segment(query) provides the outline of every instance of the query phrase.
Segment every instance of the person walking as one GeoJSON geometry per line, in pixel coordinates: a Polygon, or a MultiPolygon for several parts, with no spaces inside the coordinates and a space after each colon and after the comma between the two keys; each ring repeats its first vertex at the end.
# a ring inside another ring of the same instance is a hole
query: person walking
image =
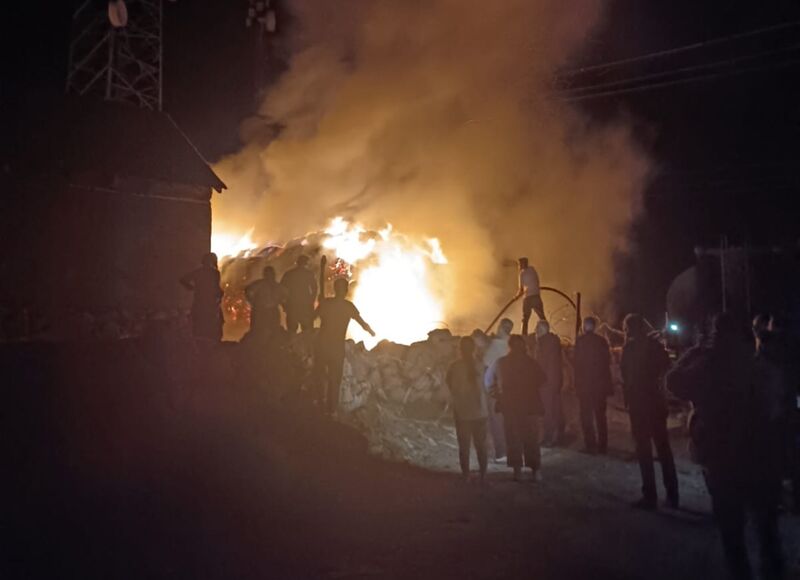
{"type": "Polygon", "coordinates": [[[313,329],[314,315],[314,304],[317,297],[318,285],[314,273],[306,267],[310,259],[305,255],[299,255],[294,267],[285,272],[281,280],[281,284],[285,289],[287,295],[284,305],[286,316],[287,331],[292,335],[297,334],[298,328],[305,333],[313,329]]]}
{"type": "Polygon", "coordinates": [[[519,283],[518,292],[516,298],[523,297],[522,314],[522,336],[528,336],[528,326],[532,311],[535,311],[540,320],[545,320],[546,318],[540,293],[540,283],[537,271],[530,265],[527,257],[522,257],[518,259],[519,271],[519,283]]]}
{"type": "Polygon", "coordinates": [[[557,445],[563,440],[565,427],[565,423],[562,406],[561,392],[563,383],[562,346],[559,337],[551,332],[549,323],[543,319],[537,322],[535,331],[537,339],[536,344],[536,359],[545,374],[546,380],[542,388],[542,398],[544,410],[543,447],[551,447],[557,445]]]}
{"type": "Polygon", "coordinates": [[[364,321],[355,305],[346,298],[349,288],[348,280],[339,278],[334,281],[334,298],[323,298],[312,318],[319,317],[321,321],[316,352],[315,362],[322,387],[320,399],[325,401],[325,410],[328,415],[334,416],[338,408],[345,355],[346,332],[351,320],[355,320],[370,336],[375,336],[373,329],[364,321]]]}
{"type": "Polygon", "coordinates": [[[772,579],[782,578],[783,565],[778,524],[778,508],[781,490],[781,453],[776,448],[780,437],[773,410],[781,407],[774,394],[780,393],[779,373],[754,357],[751,344],[731,316],[723,313],[714,317],[711,342],[690,348],[666,375],[666,387],[678,398],[692,402],[695,410],[690,422],[691,451],[693,459],[702,466],[707,487],[711,496],[713,514],[720,532],[725,557],[731,576],[738,580],[750,580],[753,576],[745,538],[745,526],[748,512],[752,512],[760,547],[760,563],[763,578],[772,579]]]}
{"type": "Polygon", "coordinates": [[[629,314],[624,320],[625,343],[621,361],[621,370],[626,406],[629,410],[631,427],[642,480],[642,497],[632,505],[638,509],[653,510],[657,508],[657,495],[652,447],[655,446],[661,466],[663,482],[667,495],[667,506],[677,509],[679,502],[678,481],[673,455],[668,437],[667,422],[668,411],[666,399],[662,388],[664,375],[670,366],[669,356],[662,344],[648,335],[644,319],[639,314],[629,314]]]}
{"type": "Polygon", "coordinates": [[[613,385],[610,367],[611,358],[609,345],[606,339],[595,333],[597,326],[597,319],[591,316],[585,318],[583,324],[583,333],[576,341],[574,352],[574,373],[575,387],[579,401],[579,411],[585,446],[584,452],[606,454],[608,445],[608,431],[606,414],[607,398],[613,394],[613,385]]]}
{"type": "Polygon", "coordinates": [[[463,479],[468,479],[470,474],[470,447],[474,446],[478,462],[481,482],[485,480],[487,468],[487,432],[488,410],[487,399],[483,384],[484,366],[475,356],[475,341],[470,337],[463,337],[459,344],[460,358],[451,364],[446,375],[446,382],[451,394],[458,447],[459,461],[463,479]]]}
{"type": "Polygon", "coordinates": [[[527,354],[524,339],[519,335],[512,335],[509,339],[509,353],[497,362],[498,393],[500,408],[503,414],[509,466],[513,469],[515,482],[520,480],[523,466],[531,468],[533,480],[541,480],[540,471],[541,463],[539,441],[539,418],[542,414],[542,405],[540,397],[540,390],[546,379],[544,373],[536,361],[527,354]]]}
{"type": "Polygon", "coordinates": [[[216,254],[210,252],[203,255],[200,267],[186,274],[180,278],[181,285],[193,292],[193,298],[190,317],[191,317],[192,331],[194,337],[219,343],[222,337],[222,331],[223,321],[221,307],[223,292],[220,286],[220,276],[216,254]]]}
{"type": "MultiPolygon", "coordinates": [[[[508,353],[508,340],[513,329],[513,323],[509,318],[504,318],[499,322],[497,334],[491,338],[483,356],[483,362],[486,369],[484,377],[484,385],[489,395],[497,389],[496,362],[508,353]]],[[[490,401],[489,408],[489,430],[493,442],[495,463],[507,463],[507,448],[505,435],[503,414],[497,410],[496,401],[490,401]]]]}

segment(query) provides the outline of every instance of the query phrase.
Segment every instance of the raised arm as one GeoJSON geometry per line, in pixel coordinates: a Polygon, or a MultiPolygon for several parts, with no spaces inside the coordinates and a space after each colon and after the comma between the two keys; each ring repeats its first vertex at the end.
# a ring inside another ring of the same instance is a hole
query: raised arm
{"type": "Polygon", "coordinates": [[[353,318],[364,330],[374,337],[376,334],[367,322],[363,320],[359,313],[357,313],[353,318]]]}

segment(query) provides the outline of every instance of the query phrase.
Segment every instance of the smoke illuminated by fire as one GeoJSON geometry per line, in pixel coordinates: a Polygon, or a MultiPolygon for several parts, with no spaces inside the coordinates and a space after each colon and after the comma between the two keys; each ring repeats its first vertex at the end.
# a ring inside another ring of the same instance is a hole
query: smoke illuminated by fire
{"type": "Polygon", "coordinates": [[[338,216],[325,231],[329,236],[323,243],[323,247],[333,251],[336,256],[352,266],[356,284],[352,299],[362,316],[376,331],[376,339],[370,336],[354,323],[350,328],[351,337],[357,341],[363,340],[369,349],[381,339],[406,344],[426,338],[429,331],[441,325],[444,315],[442,300],[437,291],[437,269],[448,263],[437,239],[428,239],[422,245],[394,232],[390,225],[376,233],[370,233],[361,224],[351,224],[338,216]]]}
{"type": "MultiPolygon", "coordinates": [[[[413,296],[422,279],[444,247],[449,264],[436,274],[437,303],[418,298],[426,320],[444,320],[456,329],[483,327],[516,290],[515,257],[529,256],[544,283],[570,293],[581,291],[589,307],[599,309],[613,282],[613,257],[626,243],[628,228],[639,207],[639,195],[651,165],[633,139],[625,113],[598,121],[552,95],[553,78],[561,71],[575,66],[574,55],[586,52],[593,31],[602,24],[607,0],[502,0],[430,0],[426,2],[367,0],[289,0],[284,4],[293,17],[279,48],[290,56],[285,71],[269,89],[258,114],[242,125],[243,150],[214,166],[231,190],[213,200],[214,219],[238,225],[240,233],[255,224],[254,240],[292,240],[311,230],[322,230],[337,214],[369,226],[391,222],[417,250],[393,253],[379,234],[373,241],[342,220],[333,224],[341,258],[359,265],[354,299],[369,322],[382,310],[402,321],[410,314],[393,299],[399,294],[413,296]],[[380,296],[380,308],[370,302],[380,296]]],[[[558,306],[545,300],[545,310],[558,306]]]]}
{"type": "MultiPolygon", "coordinates": [[[[335,217],[323,232],[309,234],[299,242],[313,252],[310,240],[321,241],[321,250],[329,259],[327,278],[345,277],[352,282],[350,298],[376,333],[376,337],[370,336],[356,324],[349,326],[350,337],[357,341],[363,341],[369,349],[383,339],[403,344],[425,339],[429,331],[442,326],[444,317],[442,282],[446,277],[447,258],[437,238],[422,238],[416,240],[397,232],[388,224],[381,230],[370,230],[359,223],[351,223],[341,217],[335,217]]],[[[211,245],[223,263],[232,258],[248,258],[258,246],[251,241],[252,229],[243,234],[220,230],[222,226],[216,226],[211,245]]],[[[236,298],[230,306],[229,319],[236,322],[243,313],[238,311],[247,306],[238,300],[240,293],[227,284],[226,297],[236,298]]]]}
{"type": "Polygon", "coordinates": [[[211,238],[211,251],[215,253],[220,259],[227,257],[233,257],[242,255],[246,255],[257,248],[258,244],[252,240],[252,236],[255,228],[252,227],[243,233],[231,233],[226,231],[224,226],[220,224],[214,223],[211,238]]]}

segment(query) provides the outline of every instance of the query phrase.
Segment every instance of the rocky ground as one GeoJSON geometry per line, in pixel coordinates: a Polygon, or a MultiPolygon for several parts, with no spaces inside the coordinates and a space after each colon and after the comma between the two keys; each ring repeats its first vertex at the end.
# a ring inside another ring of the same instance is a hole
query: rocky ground
{"type": "MultiPolygon", "coordinates": [[[[363,421],[367,436],[349,426],[322,420],[301,394],[243,380],[236,366],[238,346],[202,351],[180,343],[121,342],[64,346],[30,345],[2,348],[0,363],[5,377],[1,443],[11,465],[4,482],[5,522],[12,538],[0,574],[4,578],[556,578],[630,579],[724,578],[717,536],[708,514],[708,501],[697,469],[684,458],[685,441],[676,432],[673,442],[678,455],[683,504],[680,511],[635,512],[627,506],[638,495],[638,475],[623,412],[612,412],[611,453],[606,457],[580,455],[577,444],[544,452],[542,483],[513,483],[505,467],[493,466],[487,487],[461,483],[456,475],[455,442],[447,413],[428,414],[388,397],[354,408],[350,421],[363,421]],[[369,429],[379,425],[388,433],[384,445],[369,429]],[[411,458],[413,463],[386,458],[411,458]]],[[[796,577],[800,577],[800,519],[788,515],[782,518],[786,551],[796,577]]]]}

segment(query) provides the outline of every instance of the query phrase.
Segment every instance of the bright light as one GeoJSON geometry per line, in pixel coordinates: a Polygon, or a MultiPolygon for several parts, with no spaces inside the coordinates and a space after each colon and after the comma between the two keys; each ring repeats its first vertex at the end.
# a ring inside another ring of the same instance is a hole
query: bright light
{"type": "Polygon", "coordinates": [[[254,228],[250,228],[244,235],[221,231],[215,226],[211,236],[211,251],[215,253],[220,260],[227,257],[236,257],[242,255],[246,256],[259,246],[252,240],[254,228]]]}
{"type": "Polygon", "coordinates": [[[673,322],[669,324],[669,331],[677,333],[680,329],[680,328],[678,324],[673,322]]]}
{"type": "Polygon", "coordinates": [[[372,338],[355,323],[350,325],[350,337],[357,341],[362,341],[371,349],[381,338],[405,344],[427,338],[428,332],[438,327],[443,319],[442,303],[435,289],[435,270],[439,264],[446,264],[447,260],[437,239],[429,239],[416,243],[394,232],[390,224],[375,235],[359,224],[350,224],[341,218],[335,218],[326,232],[329,236],[322,245],[353,266],[356,286],[351,298],[363,317],[374,329],[377,336],[372,338]]]}

